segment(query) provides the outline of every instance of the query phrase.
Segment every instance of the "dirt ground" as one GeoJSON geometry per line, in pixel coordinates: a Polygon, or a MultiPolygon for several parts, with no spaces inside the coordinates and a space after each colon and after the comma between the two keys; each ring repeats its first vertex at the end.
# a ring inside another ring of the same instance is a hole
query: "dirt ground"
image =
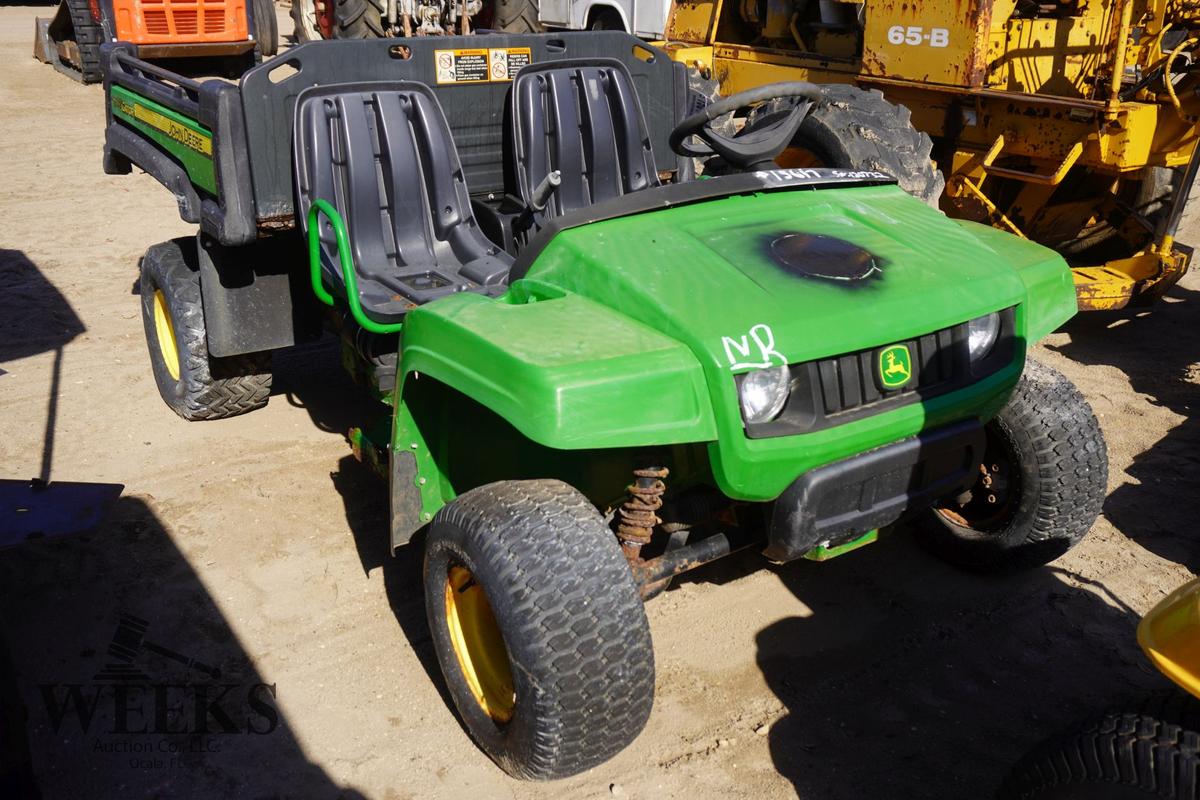
{"type": "Polygon", "coordinates": [[[1149,311],[1078,317],[1034,354],[1067,373],[1091,401],[1107,435],[1112,473],[1104,514],[1080,547],[1047,568],[1016,576],[981,578],[961,574],[923,554],[902,531],[843,559],[770,568],[754,553],[701,572],[648,605],[658,664],[657,700],[649,724],[634,744],[610,762],[566,782],[535,786],[510,780],[471,744],[440,691],[419,590],[420,553],[387,554],[385,488],[353,460],[342,435],[362,410],[329,342],[277,358],[276,394],[263,412],[221,422],[185,424],[160,403],[150,374],[134,287],[139,256],[150,243],[189,233],[167,192],[146,175],[111,177],[101,174],[102,90],[73,83],[30,57],[34,8],[2,7],[0,22],[0,478],[117,484],[124,488],[103,525],[87,534],[32,542],[0,551],[0,635],[21,697],[36,776],[46,797],[532,797],[978,798],[991,796],[1009,765],[1034,742],[1097,709],[1133,701],[1166,685],[1141,656],[1133,637],[1138,616],[1200,566],[1195,524],[1200,436],[1192,412],[1200,364],[1192,337],[1200,320],[1200,275],[1192,275],[1149,311]],[[140,673],[151,690],[121,693],[109,679],[120,671],[140,673]],[[206,732],[182,733],[189,717],[205,720],[206,732]],[[127,651],[108,647],[119,631],[127,651]]]}

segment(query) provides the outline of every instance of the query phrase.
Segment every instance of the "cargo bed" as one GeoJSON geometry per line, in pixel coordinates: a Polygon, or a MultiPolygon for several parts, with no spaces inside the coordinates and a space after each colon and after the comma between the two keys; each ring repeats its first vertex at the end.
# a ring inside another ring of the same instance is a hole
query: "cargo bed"
{"type": "Polygon", "coordinates": [[[616,31],[543,35],[480,34],[475,36],[304,43],[246,72],[236,84],[217,79],[194,81],[134,57],[132,44],[106,44],[103,53],[107,115],[104,167],[108,174],[128,173],[134,165],[151,174],[175,195],[182,218],[224,246],[239,246],[295,227],[292,158],[292,130],[296,97],[302,90],[316,85],[376,81],[412,80],[428,84],[437,96],[449,122],[473,198],[499,201],[511,188],[507,165],[508,95],[512,77],[522,65],[572,58],[616,58],[632,73],[646,116],[658,170],[673,171],[682,165],[667,143],[674,121],[686,115],[687,87],[685,69],[634,37],[616,31]]]}

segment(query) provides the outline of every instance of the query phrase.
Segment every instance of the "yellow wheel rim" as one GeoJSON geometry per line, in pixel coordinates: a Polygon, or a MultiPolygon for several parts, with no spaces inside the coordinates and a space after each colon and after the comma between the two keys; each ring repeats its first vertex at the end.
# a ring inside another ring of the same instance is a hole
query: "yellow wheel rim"
{"type": "Polygon", "coordinates": [[[515,704],[515,696],[508,656],[502,635],[485,594],[468,569],[459,566],[449,568],[445,589],[446,616],[451,642],[466,681],[481,709],[497,722],[508,722],[512,717],[515,704]]]}
{"type": "Polygon", "coordinates": [[[171,377],[175,380],[179,380],[179,362],[177,344],[172,322],[164,294],[161,290],[156,290],[153,298],[154,314],[154,321],[158,344],[164,363],[171,377]]]}

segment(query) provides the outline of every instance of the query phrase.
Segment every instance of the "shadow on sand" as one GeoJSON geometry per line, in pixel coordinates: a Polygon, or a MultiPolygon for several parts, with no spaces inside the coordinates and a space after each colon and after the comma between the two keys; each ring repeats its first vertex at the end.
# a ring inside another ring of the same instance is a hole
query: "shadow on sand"
{"type": "MultiPolygon", "coordinates": [[[[389,538],[389,502],[386,482],[347,452],[329,477],[344,503],[346,520],[351,530],[364,575],[377,568],[381,571],[390,608],[432,683],[436,686],[448,707],[453,708],[437,662],[425,615],[422,576],[424,532],[420,532],[406,545],[391,554],[389,538]]],[[[318,430],[345,435],[352,426],[367,426],[382,416],[390,416],[390,408],[372,399],[362,387],[358,386],[341,366],[339,340],[327,336],[317,341],[282,353],[276,361],[273,393],[281,395],[293,406],[304,408],[318,430]]]]}
{"type": "MultiPolygon", "coordinates": [[[[1126,374],[1133,389],[1184,418],[1150,448],[1136,456],[1127,471],[1138,483],[1123,483],[1109,495],[1103,512],[1125,535],[1157,555],[1184,565],[1194,572],[1200,570],[1200,541],[1195,524],[1195,511],[1191,499],[1200,495],[1200,420],[1192,414],[1200,405],[1200,355],[1194,335],[1200,325],[1200,292],[1176,285],[1153,306],[1110,313],[1080,314],[1066,328],[1071,342],[1053,349],[1082,364],[1114,366],[1126,374]]],[[[1117,408],[1117,414],[1140,414],[1138,408],[1117,408]]]]}
{"type": "Polygon", "coordinates": [[[46,797],[356,797],[358,793],[339,786],[305,755],[279,705],[289,690],[259,672],[186,558],[154,514],[140,499],[123,497],[100,527],[85,535],[27,542],[0,552],[0,628],[12,661],[5,688],[20,699],[36,778],[46,797]]]}
{"type": "Polygon", "coordinates": [[[118,484],[61,484],[50,480],[62,349],[86,328],[55,285],[20,251],[0,249],[0,364],[53,352],[39,477],[0,480],[0,797],[276,797],[353,798],[359,793],[340,786],[306,756],[279,705],[289,690],[260,673],[185,556],[150,507],[138,498],[120,497],[118,484]],[[93,508],[82,503],[98,486],[113,495],[93,508]]]}
{"type": "Polygon", "coordinates": [[[781,581],[812,610],[811,616],[786,618],[758,633],[756,659],[769,685],[787,711],[770,729],[769,742],[774,764],[804,798],[980,798],[992,796],[1012,764],[1034,744],[1078,719],[1168,686],[1165,680],[1146,665],[1134,638],[1138,617],[1098,585],[1087,585],[1059,568],[1047,567],[1016,575],[980,576],[965,575],[927,556],[899,531],[878,544],[827,564],[792,564],[776,569],[781,581]]]}

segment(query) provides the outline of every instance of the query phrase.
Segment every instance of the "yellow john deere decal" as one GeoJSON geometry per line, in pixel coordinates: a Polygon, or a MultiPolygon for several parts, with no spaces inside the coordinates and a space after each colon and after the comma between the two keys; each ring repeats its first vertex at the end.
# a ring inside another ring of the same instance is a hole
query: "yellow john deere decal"
{"type": "Polygon", "coordinates": [[[898,344],[886,348],[880,352],[878,370],[881,383],[884,388],[891,389],[899,388],[908,382],[911,377],[911,356],[907,346],[902,344],[898,344]]]}
{"type": "Polygon", "coordinates": [[[168,118],[159,112],[124,98],[113,96],[113,105],[116,110],[146,124],[195,151],[207,156],[212,157],[212,138],[204,135],[168,118]]]}

